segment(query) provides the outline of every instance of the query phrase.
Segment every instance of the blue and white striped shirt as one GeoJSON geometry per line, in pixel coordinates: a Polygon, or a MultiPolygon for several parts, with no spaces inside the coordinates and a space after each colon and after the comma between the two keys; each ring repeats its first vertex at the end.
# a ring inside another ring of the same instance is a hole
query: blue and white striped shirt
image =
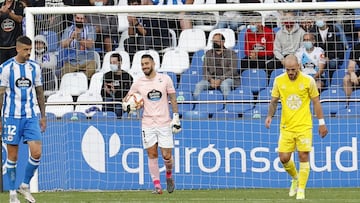
{"type": "Polygon", "coordinates": [[[34,110],[37,100],[35,91],[35,87],[42,86],[41,69],[38,63],[32,60],[29,60],[22,64],[17,62],[14,57],[4,62],[0,67],[0,86],[7,87],[4,95],[3,114],[4,117],[22,118],[29,118],[37,116],[34,110]]]}

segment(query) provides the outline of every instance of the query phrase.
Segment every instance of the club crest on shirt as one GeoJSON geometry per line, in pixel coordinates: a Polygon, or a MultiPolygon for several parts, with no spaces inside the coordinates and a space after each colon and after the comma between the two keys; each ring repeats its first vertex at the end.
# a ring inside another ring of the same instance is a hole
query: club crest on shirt
{"type": "Polygon", "coordinates": [[[159,91],[154,89],[150,91],[147,95],[148,99],[152,101],[157,101],[161,99],[162,95],[163,94],[159,91]]]}
{"type": "Polygon", "coordinates": [[[15,26],[15,24],[14,20],[8,18],[6,19],[1,23],[1,27],[4,32],[12,32],[10,31],[14,30],[15,26]]]}
{"type": "Polygon", "coordinates": [[[297,95],[295,94],[291,94],[293,95],[289,95],[286,100],[286,105],[287,105],[289,109],[294,110],[295,110],[299,109],[302,104],[301,98],[297,95]]]}
{"type": "Polygon", "coordinates": [[[18,79],[17,79],[15,83],[16,87],[23,89],[29,88],[32,84],[31,80],[27,78],[23,77],[22,77],[18,79]]]}

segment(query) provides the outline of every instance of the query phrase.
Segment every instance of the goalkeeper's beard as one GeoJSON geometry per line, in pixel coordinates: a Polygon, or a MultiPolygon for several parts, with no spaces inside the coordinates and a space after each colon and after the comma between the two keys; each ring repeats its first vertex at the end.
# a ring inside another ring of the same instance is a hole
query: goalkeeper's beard
{"type": "Polygon", "coordinates": [[[153,70],[153,68],[150,68],[148,72],[144,71],[144,73],[146,76],[150,76],[152,74],[153,70]]]}

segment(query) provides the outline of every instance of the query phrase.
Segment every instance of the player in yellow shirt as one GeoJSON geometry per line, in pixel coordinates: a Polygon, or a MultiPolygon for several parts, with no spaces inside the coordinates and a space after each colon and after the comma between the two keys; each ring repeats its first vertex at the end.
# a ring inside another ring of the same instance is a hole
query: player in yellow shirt
{"type": "Polygon", "coordinates": [[[305,199],[305,189],[310,170],[309,159],[309,153],[312,147],[312,114],[310,110],[310,103],[312,100],[316,116],[319,120],[319,133],[322,138],[326,136],[328,132],[323,116],[323,113],[315,80],[311,77],[301,72],[297,57],[294,55],[288,55],[284,61],[284,65],[286,73],[280,75],[275,79],[272,91],[272,98],[269,107],[268,114],[265,121],[266,128],[269,128],[277,108],[278,100],[280,99],[282,106],[280,129],[280,134],[278,144],[279,158],[285,170],[292,178],[292,182],[289,193],[289,196],[294,196],[296,193],[296,199],[305,199]],[[295,149],[297,149],[300,163],[299,166],[299,172],[297,172],[295,164],[291,156],[295,149]]]}

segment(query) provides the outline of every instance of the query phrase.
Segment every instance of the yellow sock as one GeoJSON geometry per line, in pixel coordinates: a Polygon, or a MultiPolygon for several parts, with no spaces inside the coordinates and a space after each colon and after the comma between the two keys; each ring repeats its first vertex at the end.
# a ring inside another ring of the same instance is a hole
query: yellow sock
{"type": "Polygon", "coordinates": [[[310,167],[309,162],[300,162],[299,170],[299,174],[298,187],[299,189],[303,189],[304,190],[306,186],[308,180],[310,169],[310,167]]]}
{"type": "Polygon", "coordinates": [[[283,164],[285,170],[293,179],[297,179],[298,175],[295,164],[293,160],[292,160],[288,161],[289,162],[283,164]]]}

